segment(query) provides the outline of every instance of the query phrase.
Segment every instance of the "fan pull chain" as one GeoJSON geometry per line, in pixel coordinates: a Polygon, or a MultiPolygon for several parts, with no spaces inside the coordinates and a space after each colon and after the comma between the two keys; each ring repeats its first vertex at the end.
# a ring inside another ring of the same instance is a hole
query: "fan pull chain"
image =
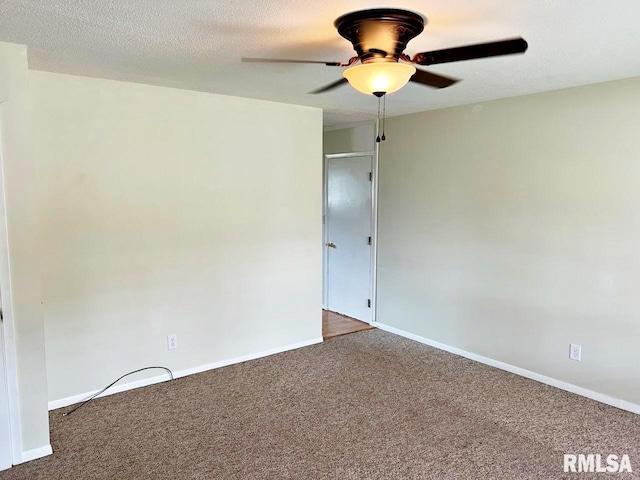
{"type": "MultiPolygon", "coordinates": [[[[378,106],[377,115],[377,119],[378,127],[380,124],[380,97],[379,95],[375,95],[377,96],[378,106]]],[[[379,133],[376,138],[376,142],[380,144],[381,140],[379,133]]],[[[384,138],[384,133],[383,136],[384,138]]]]}
{"type": "Polygon", "coordinates": [[[382,135],[381,140],[384,141],[386,140],[385,133],[386,110],[386,93],[383,97],[383,107],[382,126],[382,135]]]}
{"type": "Polygon", "coordinates": [[[386,92],[379,91],[381,92],[373,92],[373,95],[377,97],[378,101],[377,122],[378,128],[378,132],[382,131],[382,137],[378,134],[376,138],[376,142],[379,143],[386,140],[384,132],[384,126],[386,114],[386,92]],[[380,102],[382,97],[384,97],[383,102],[383,109],[382,120],[380,113],[381,109],[380,108],[380,102]]]}

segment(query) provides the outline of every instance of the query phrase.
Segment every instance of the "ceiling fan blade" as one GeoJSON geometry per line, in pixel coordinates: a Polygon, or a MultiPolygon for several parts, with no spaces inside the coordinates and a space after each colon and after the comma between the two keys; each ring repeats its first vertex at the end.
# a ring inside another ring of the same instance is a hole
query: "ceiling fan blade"
{"type": "Polygon", "coordinates": [[[246,58],[242,57],[241,60],[243,62],[266,63],[285,63],[308,64],[323,64],[327,66],[346,66],[346,64],[339,62],[316,61],[312,60],[302,60],[280,59],[254,58],[246,58]]]}
{"type": "Polygon", "coordinates": [[[326,92],[336,88],[343,85],[348,82],[346,78],[342,78],[338,80],[313,91],[309,92],[311,94],[317,94],[326,92]]]}
{"type": "Polygon", "coordinates": [[[416,68],[416,72],[410,79],[410,81],[416,83],[436,88],[445,88],[450,86],[458,82],[460,80],[452,78],[443,76],[422,70],[416,68]]]}
{"type": "Polygon", "coordinates": [[[523,53],[527,50],[528,46],[527,42],[522,37],[506,40],[465,46],[428,52],[424,52],[416,54],[412,61],[417,64],[422,65],[429,65],[453,62],[467,60],[514,54],[523,53]]]}

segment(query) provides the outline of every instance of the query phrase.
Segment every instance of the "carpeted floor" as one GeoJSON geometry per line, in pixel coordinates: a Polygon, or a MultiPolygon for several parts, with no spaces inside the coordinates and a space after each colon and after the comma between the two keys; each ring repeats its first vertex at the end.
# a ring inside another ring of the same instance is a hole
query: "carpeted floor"
{"type": "Polygon", "coordinates": [[[599,475],[608,478],[640,478],[640,416],[607,406],[377,330],[371,330],[330,340],[317,345],[100,399],[66,418],[60,410],[51,412],[51,433],[54,455],[0,473],[0,479],[124,479],[522,479],[591,478],[593,474],[563,474],[563,453],[629,454],[634,473],[599,475]]]}

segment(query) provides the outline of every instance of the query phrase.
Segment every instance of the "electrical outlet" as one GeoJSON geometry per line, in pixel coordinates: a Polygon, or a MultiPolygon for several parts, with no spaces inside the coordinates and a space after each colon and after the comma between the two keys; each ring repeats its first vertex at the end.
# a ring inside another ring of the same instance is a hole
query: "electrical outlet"
{"type": "Polygon", "coordinates": [[[168,335],[167,340],[168,348],[169,350],[176,349],[177,347],[177,335],[173,334],[172,335],[168,335]]]}
{"type": "Polygon", "coordinates": [[[569,359],[577,361],[581,361],[581,347],[580,345],[570,344],[570,352],[569,359]]]}

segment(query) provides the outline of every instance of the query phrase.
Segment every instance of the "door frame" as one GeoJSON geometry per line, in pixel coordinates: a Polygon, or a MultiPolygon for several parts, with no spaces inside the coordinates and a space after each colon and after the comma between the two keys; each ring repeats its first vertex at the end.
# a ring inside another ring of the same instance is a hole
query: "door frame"
{"type": "Polygon", "coordinates": [[[373,150],[356,152],[329,154],[324,154],[323,179],[323,213],[322,217],[323,231],[323,308],[327,309],[328,301],[328,259],[326,243],[329,241],[326,226],[326,216],[328,208],[328,174],[329,160],[334,159],[341,159],[365,156],[372,156],[371,204],[371,235],[372,239],[370,261],[370,283],[369,287],[371,302],[370,314],[368,323],[372,325],[376,322],[377,286],[377,228],[378,206],[378,147],[376,143],[376,148],[373,150]]]}
{"type": "Polygon", "coordinates": [[[4,102],[0,106],[0,296],[4,318],[0,325],[2,332],[1,338],[3,342],[5,373],[9,412],[10,434],[11,440],[10,445],[12,461],[14,465],[22,463],[22,439],[18,391],[17,357],[15,339],[15,328],[12,304],[12,296],[10,272],[8,231],[7,227],[4,165],[2,143],[2,117],[1,113],[4,102]]]}

